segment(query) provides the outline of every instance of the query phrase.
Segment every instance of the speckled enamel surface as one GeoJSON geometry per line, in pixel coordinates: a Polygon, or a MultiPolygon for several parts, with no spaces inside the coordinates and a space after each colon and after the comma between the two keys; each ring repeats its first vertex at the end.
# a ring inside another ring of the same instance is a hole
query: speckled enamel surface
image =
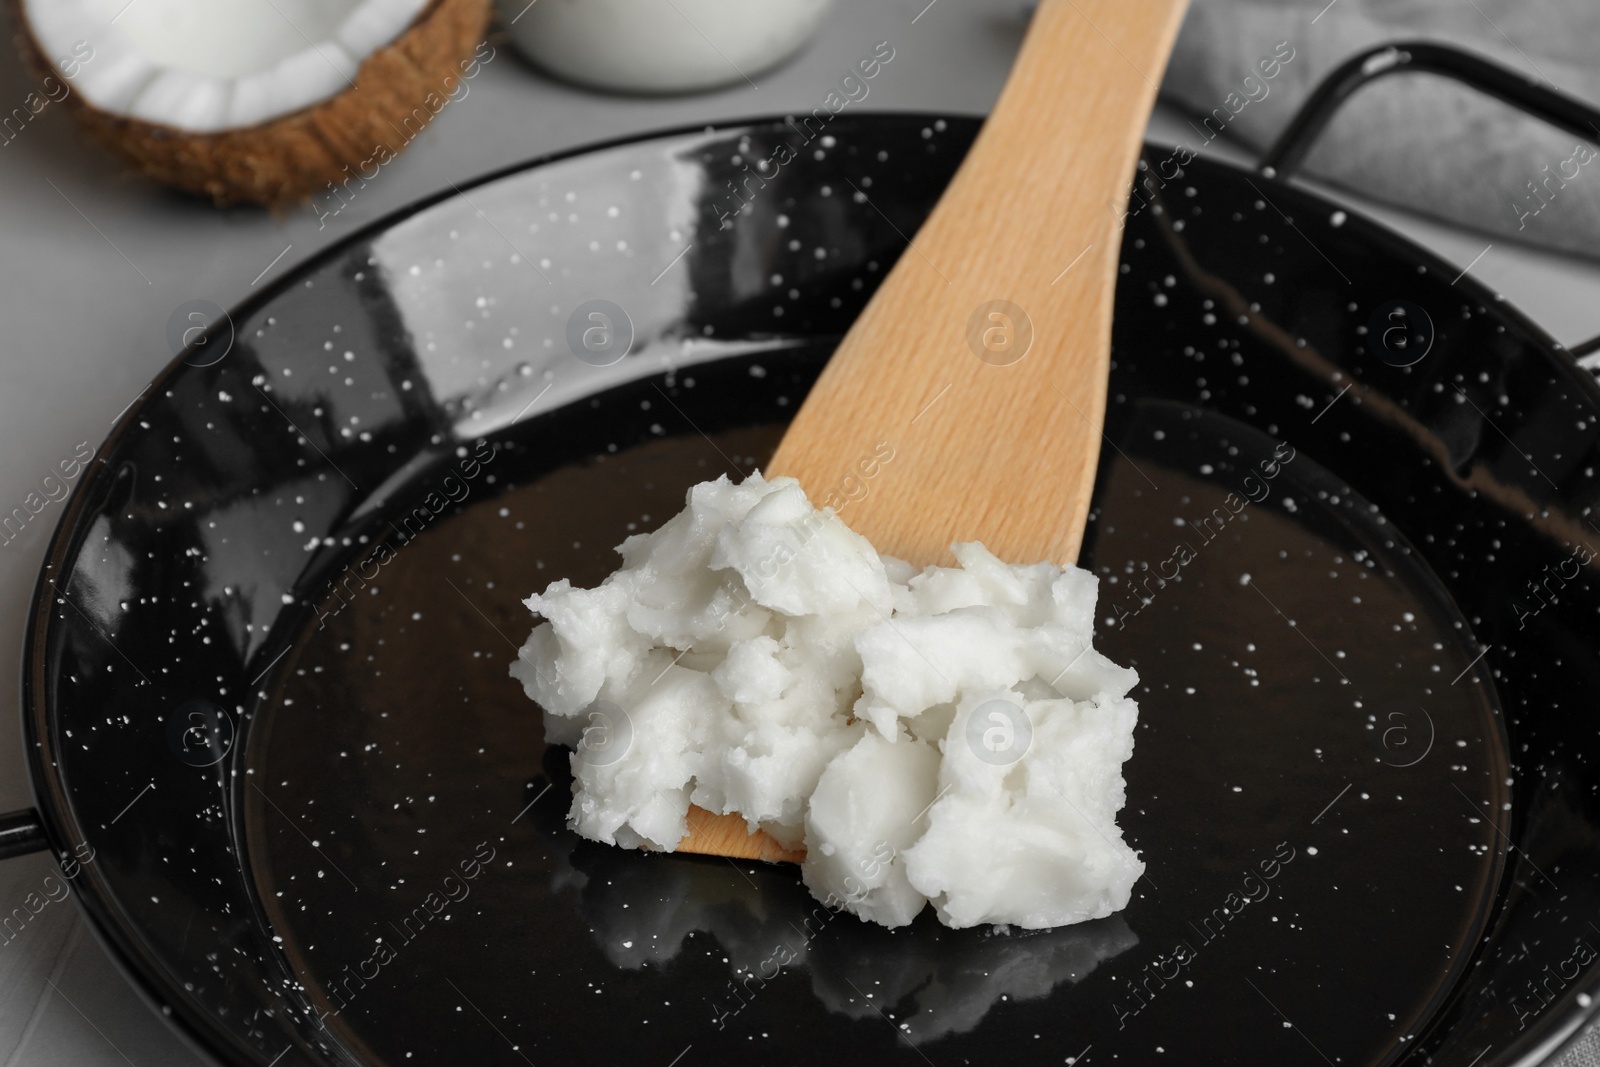
{"type": "Polygon", "coordinates": [[[1124,831],[1149,866],[1122,915],[1045,933],[947,931],[927,920],[894,934],[815,909],[791,868],[627,852],[580,841],[561,824],[570,777],[505,668],[531,622],[518,601],[557,576],[592,585],[615,565],[610,546],[678,511],[687,485],[760,466],[838,338],[932,204],[977,128],[971,120],[845,116],[756,184],[747,169],[803,135],[782,122],[670,135],[520,169],[402,215],[316,260],[234,315],[231,348],[175,365],[128,409],[69,504],[40,586],[25,682],[26,725],[47,826],[58,849],[91,851],[76,881],[96,926],[146,990],[214,1053],[238,1064],[1009,1062],[1108,1064],[1516,1063],[1585,1014],[1600,931],[1594,552],[1600,390],[1515,311],[1400,240],[1302,191],[1204,161],[1166,179],[1154,151],[1125,230],[1106,447],[1083,561],[1102,576],[1099,646],[1143,677],[1124,831]],[[1388,333],[1397,301],[1409,311],[1407,348],[1388,333]]]}

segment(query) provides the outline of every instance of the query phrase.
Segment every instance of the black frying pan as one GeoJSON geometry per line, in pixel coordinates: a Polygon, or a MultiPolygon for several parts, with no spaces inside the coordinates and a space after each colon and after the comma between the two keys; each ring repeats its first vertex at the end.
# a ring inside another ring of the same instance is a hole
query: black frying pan
{"type": "Polygon", "coordinates": [[[236,1064],[1007,1062],[1529,1065],[1565,1043],[1589,1015],[1600,930],[1594,563],[1600,389],[1545,334],[1452,267],[1287,181],[1287,170],[1341,97],[1380,71],[1425,68],[1463,77],[1581,133],[1590,113],[1459,53],[1406,45],[1387,66],[1356,59],[1311,102],[1267,176],[1198,160],[1175,176],[1152,145],[1125,234],[1107,440],[1083,562],[1102,574],[1102,648],[1141,670],[1141,720],[1122,825],[1150,865],[1127,911],[1100,922],[1048,932],[945,930],[926,920],[894,934],[815,909],[792,869],[621,851],[579,841],[562,826],[568,775],[505,669],[531,622],[517,601],[558,576],[593,583],[614,565],[609,546],[675,512],[693,481],[759,466],[842,333],[938,196],[978,127],[972,119],[842,115],[721,231],[730,180],[796,132],[776,120],[662,135],[530,164],[400,213],[302,267],[186,351],[122,418],[66,509],[41,579],[26,651],[23,716],[39,805],[0,832],[7,853],[52,847],[98,933],[141,989],[216,1058],[236,1064]]]}

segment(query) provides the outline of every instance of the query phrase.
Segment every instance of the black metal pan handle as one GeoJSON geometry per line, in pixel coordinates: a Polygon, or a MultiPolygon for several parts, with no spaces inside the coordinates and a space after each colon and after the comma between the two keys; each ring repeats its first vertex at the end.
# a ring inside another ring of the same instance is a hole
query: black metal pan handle
{"type": "MultiPolygon", "coordinates": [[[[1287,178],[1297,171],[1323,131],[1346,100],[1365,85],[1391,74],[1430,73],[1453,79],[1568,132],[1589,139],[1600,137],[1600,110],[1491,61],[1452,46],[1415,40],[1376,47],[1355,55],[1325,77],[1262,158],[1258,168],[1269,177],[1287,178]]],[[[1577,358],[1600,350],[1600,335],[1568,350],[1577,358]]]]}
{"type": "Polygon", "coordinates": [[[0,815],[0,860],[8,859],[47,849],[48,843],[39,814],[34,809],[24,809],[0,815]]]}
{"type": "Polygon", "coordinates": [[[1341,105],[1359,89],[1380,78],[1399,73],[1430,73],[1450,78],[1500,100],[1557,127],[1582,136],[1600,136],[1600,111],[1580,100],[1543,85],[1494,62],[1455,47],[1431,42],[1400,42],[1359,52],[1325,77],[1258,164],[1263,173],[1285,177],[1296,171],[1341,105]]]}

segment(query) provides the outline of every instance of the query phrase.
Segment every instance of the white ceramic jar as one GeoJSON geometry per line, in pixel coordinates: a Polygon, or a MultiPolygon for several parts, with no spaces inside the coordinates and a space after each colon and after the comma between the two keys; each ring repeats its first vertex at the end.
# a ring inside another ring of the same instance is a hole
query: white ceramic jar
{"type": "Polygon", "coordinates": [[[535,64],[558,77],[581,85],[619,92],[650,93],[690,92],[750,80],[793,55],[814,35],[834,0],[533,0],[496,0],[501,19],[517,48],[535,64]]]}

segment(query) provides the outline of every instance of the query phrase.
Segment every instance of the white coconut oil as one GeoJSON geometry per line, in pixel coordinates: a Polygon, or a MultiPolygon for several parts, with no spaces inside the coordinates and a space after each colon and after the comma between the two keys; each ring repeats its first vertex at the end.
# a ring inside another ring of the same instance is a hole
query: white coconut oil
{"type": "Polygon", "coordinates": [[[1114,822],[1125,801],[1121,765],[1132,755],[1137,675],[1091,648],[1097,578],[1073,566],[1004,564],[976,542],[952,546],[958,566],[921,569],[879,553],[828,509],[816,510],[795,480],[756,475],[737,485],[725,477],[690,489],[687,508],[653,533],[631,536],[619,548],[623,565],[593,590],[558,581],[525,602],[541,618],[510,671],[544,710],[547,739],[576,746],[570,825],[581,835],[607,843],[672,851],[684,836],[689,805],[738,816],[792,848],[804,847],[803,879],[816,897],[890,927],[908,924],[929,902],[949,927],[999,923],[1042,929],[1103,917],[1124,907],[1144,866],[1114,822]]]}

